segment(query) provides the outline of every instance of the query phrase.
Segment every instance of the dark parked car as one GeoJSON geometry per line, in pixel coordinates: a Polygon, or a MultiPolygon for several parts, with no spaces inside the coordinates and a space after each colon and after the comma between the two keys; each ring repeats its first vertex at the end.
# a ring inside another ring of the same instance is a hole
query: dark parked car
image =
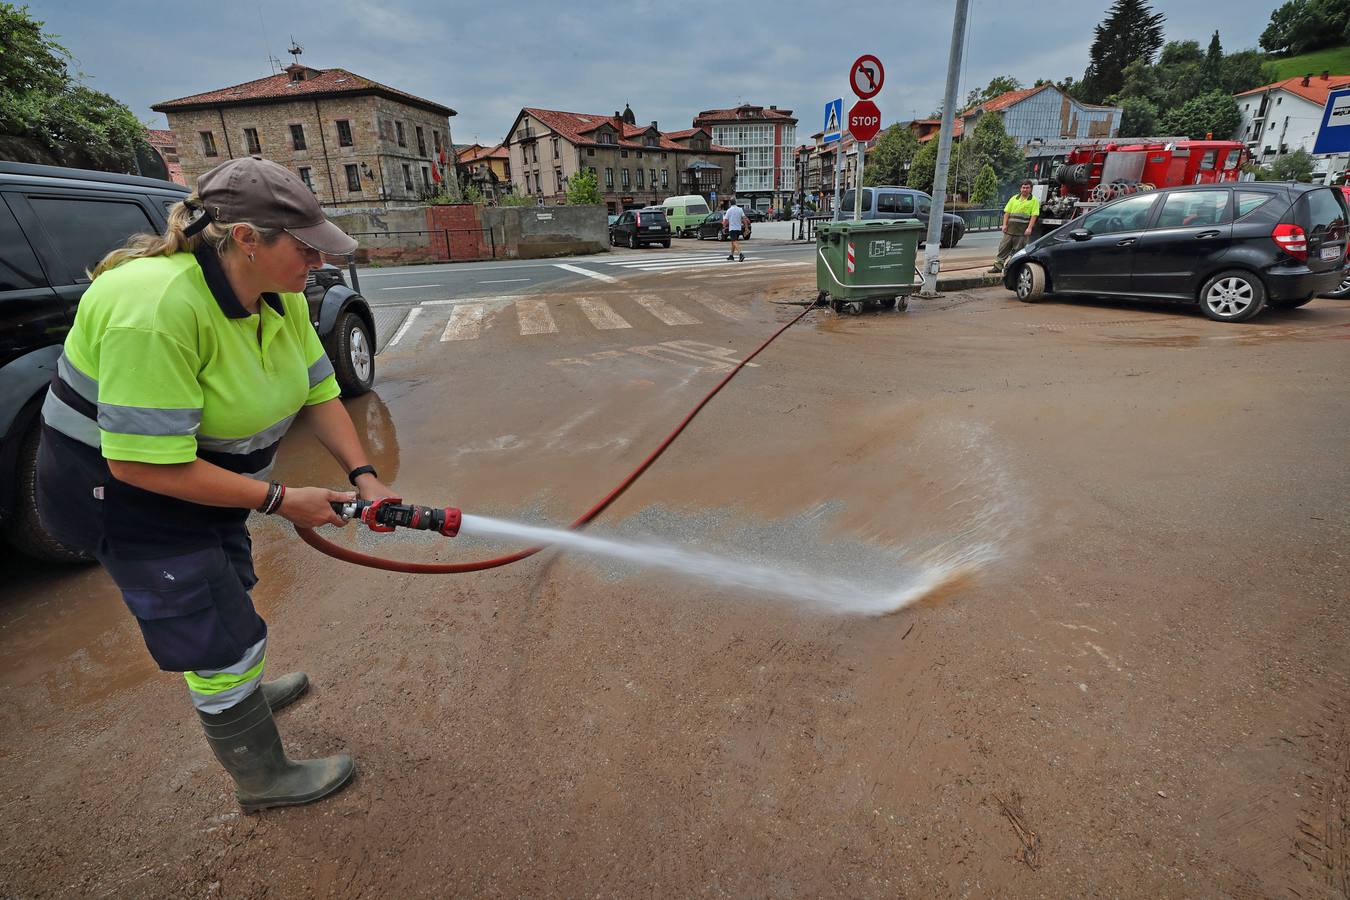
{"type": "Polygon", "coordinates": [[[1036,240],[1012,257],[1005,269],[1004,284],[1026,302],[1051,294],[1135,297],[1197,303],[1206,316],[1217,321],[1240,322],[1256,316],[1266,306],[1289,309],[1304,305],[1319,293],[1334,289],[1341,281],[1347,250],[1347,212],[1338,192],[1319,185],[1247,182],[1232,184],[1191,185],[1132,195],[1091,211],[1036,240]]]}
{"type": "Polygon", "coordinates": [[[758,209],[743,209],[748,222],[764,222],[767,218],[766,212],[758,209]]]}
{"type": "Polygon", "coordinates": [[[614,246],[624,244],[633,249],[650,244],[658,243],[667,248],[671,246],[672,235],[670,226],[663,209],[659,207],[651,207],[638,210],[626,210],[610,228],[610,244],[614,246]]]}
{"type": "MultiPolygon", "coordinates": [[[[11,546],[31,556],[52,560],[80,559],[46,534],[38,521],[35,506],[35,477],[40,409],[78,303],[89,283],[87,273],[106,253],[136,233],[164,233],[170,208],[189,194],[182,186],[154,179],[56,167],[0,162],[0,530],[11,546]]],[[[374,321],[366,301],[345,286],[339,270],[329,267],[312,275],[307,292],[312,320],[325,344],[345,395],[365,393],[373,382],[374,321]]]]}
{"type": "MultiPolygon", "coordinates": [[[[723,224],[724,212],[716,211],[707,215],[696,228],[696,235],[699,240],[714,239],[725,241],[729,239],[728,231],[723,224]]],[[[741,240],[750,240],[751,232],[751,222],[747,219],[741,240]]]]}
{"type": "MultiPolygon", "coordinates": [[[[862,189],[861,219],[889,219],[916,218],[924,224],[925,232],[930,219],[932,201],[930,195],[916,189],[899,186],[878,186],[862,189]]],[[[966,227],[964,219],[952,213],[944,213],[940,244],[942,248],[955,247],[963,237],[966,227]]],[[[840,208],[843,218],[851,220],[855,206],[855,196],[853,188],[843,193],[840,208]]]]}

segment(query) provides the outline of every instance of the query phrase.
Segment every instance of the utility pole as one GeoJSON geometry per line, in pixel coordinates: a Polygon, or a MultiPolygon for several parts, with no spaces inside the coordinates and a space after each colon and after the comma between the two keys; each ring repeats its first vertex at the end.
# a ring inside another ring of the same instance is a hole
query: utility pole
{"type": "Polygon", "coordinates": [[[920,290],[920,296],[932,297],[937,295],[937,279],[940,268],[940,245],[943,223],[946,187],[950,160],[954,119],[955,115],[969,0],[956,0],[956,4],[945,90],[942,119],[932,195],[932,205],[926,238],[924,283],[920,290]]]}

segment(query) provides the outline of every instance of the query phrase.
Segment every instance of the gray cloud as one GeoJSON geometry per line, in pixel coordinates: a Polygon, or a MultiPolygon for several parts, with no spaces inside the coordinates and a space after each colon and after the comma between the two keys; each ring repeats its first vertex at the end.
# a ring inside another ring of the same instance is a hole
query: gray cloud
{"type": "MultiPolygon", "coordinates": [[[[161,0],[111,0],[103,3],[39,0],[29,8],[73,52],[91,85],[123,100],[140,116],[163,128],[163,119],[148,108],[156,102],[251,80],[269,74],[268,53],[290,62],[285,52],[292,34],[305,48],[303,62],[320,68],[338,66],[455,108],[452,130],[458,143],[499,141],[522,105],[604,114],[630,103],[640,121],[658,120],[663,129],[684,128],[699,110],[746,101],[796,110],[800,140],[817,130],[824,101],[845,94],[847,66],[862,51],[877,54],[887,66],[887,85],[877,100],[886,122],[928,114],[941,98],[950,36],[953,3],[915,0],[828,4],[815,0],[709,3],[644,0],[561,8],[557,2],[441,3],[426,0],[296,0],[282,5],[241,0],[226,4],[189,2],[165,8],[161,0]]],[[[1110,4],[1105,0],[1073,5],[1040,0],[973,0],[961,92],[1008,73],[1024,82],[1082,74],[1094,28],[1110,4]]],[[[1228,0],[1219,24],[1212,7],[1186,0],[1154,0],[1153,7],[1168,16],[1167,37],[1206,42],[1216,26],[1228,50],[1253,47],[1273,8],[1273,0],[1228,0]]]]}

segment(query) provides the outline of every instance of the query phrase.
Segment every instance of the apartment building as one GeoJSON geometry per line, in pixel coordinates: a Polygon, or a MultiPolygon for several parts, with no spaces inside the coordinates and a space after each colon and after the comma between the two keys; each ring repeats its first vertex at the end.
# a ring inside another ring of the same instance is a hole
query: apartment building
{"type": "Polygon", "coordinates": [[[695,128],[707,128],[715,144],[731,148],[737,152],[736,178],[738,202],[749,208],[766,209],[772,205],[781,209],[789,208],[796,195],[796,120],[790,110],[780,110],[775,104],[767,107],[743,104],[735,108],[703,110],[692,120],[695,128]]]}

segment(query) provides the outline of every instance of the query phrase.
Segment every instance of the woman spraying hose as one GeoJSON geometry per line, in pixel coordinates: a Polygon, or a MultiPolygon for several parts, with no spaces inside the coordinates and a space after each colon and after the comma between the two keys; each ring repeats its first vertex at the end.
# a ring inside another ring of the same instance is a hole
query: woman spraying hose
{"type": "Polygon", "coordinates": [[[301,293],[309,270],[320,266],[320,253],[347,255],[356,243],[324,218],[314,194],[295,174],[274,162],[245,157],[224,163],[199,178],[197,193],[172,210],[167,235],[136,238],[101,261],[79,308],[44,407],[38,478],[39,511],[46,528],[62,542],[94,554],[116,583],[140,626],[148,650],[163,670],[183,672],[213,752],[235,781],[237,798],[245,810],[312,802],[344,786],[355,771],[350,756],[292,762],[283,750],[271,713],[298,697],[309,685],[303,672],[262,683],[268,628],[253,608],[250,591],[256,582],[246,521],[249,510],[280,515],[300,527],[344,524],[329,504],[356,496],[317,487],[289,487],[267,480],[278,444],[296,415],[303,415],[365,500],[391,496],[366,459],[301,293]]]}

